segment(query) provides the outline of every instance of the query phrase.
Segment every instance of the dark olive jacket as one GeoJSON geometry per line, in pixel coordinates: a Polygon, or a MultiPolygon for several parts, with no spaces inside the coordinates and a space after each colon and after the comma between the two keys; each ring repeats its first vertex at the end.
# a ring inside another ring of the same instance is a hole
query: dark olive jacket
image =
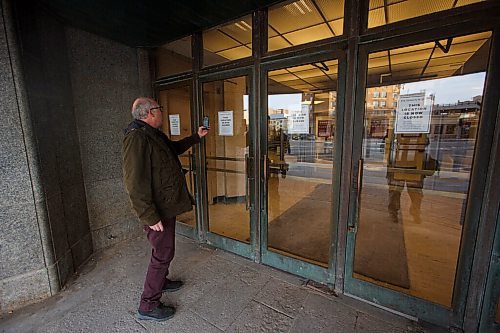
{"type": "Polygon", "coordinates": [[[125,131],[122,150],[124,183],[133,209],[142,223],[150,226],[155,224],[163,218],[170,218],[191,210],[193,202],[191,196],[188,191],[184,174],[178,155],[182,154],[194,144],[200,142],[200,137],[196,134],[178,141],[171,141],[160,131],[139,120],[134,120],[125,131]]]}

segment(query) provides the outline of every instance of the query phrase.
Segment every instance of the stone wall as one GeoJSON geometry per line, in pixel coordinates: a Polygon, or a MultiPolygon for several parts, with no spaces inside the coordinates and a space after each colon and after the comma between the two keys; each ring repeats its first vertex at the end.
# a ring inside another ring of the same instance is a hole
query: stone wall
{"type": "Polygon", "coordinates": [[[92,252],[136,235],[141,228],[131,212],[121,179],[121,151],[122,130],[130,120],[130,106],[136,96],[152,94],[147,53],[69,27],[38,6],[34,0],[0,1],[0,100],[1,104],[0,159],[0,221],[2,228],[0,235],[0,314],[57,293],[77,269],[88,259],[92,252]]]}
{"type": "Polygon", "coordinates": [[[101,249],[133,236],[139,232],[141,227],[136,217],[132,214],[122,180],[121,159],[121,149],[124,129],[132,119],[130,113],[133,100],[138,96],[151,94],[151,84],[148,57],[146,53],[77,29],[67,28],[66,32],[76,119],[80,143],[83,174],[87,196],[88,211],[94,249],[101,249]]]}
{"type": "Polygon", "coordinates": [[[38,159],[35,147],[35,141],[31,126],[31,120],[27,111],[23,78],[20,68],[19,55],[11,17],[12,11],[7,2],[3,1],[0,4],[0,104],[1,121],[0,126],[0,219],[2,230],[0,234],[0,313],[16,307],[50,296],[53,290],[58,288],[58,278],[54,260],[51,239],[47,225],[47,217],[43,192],[41,186],[38,159]]]}

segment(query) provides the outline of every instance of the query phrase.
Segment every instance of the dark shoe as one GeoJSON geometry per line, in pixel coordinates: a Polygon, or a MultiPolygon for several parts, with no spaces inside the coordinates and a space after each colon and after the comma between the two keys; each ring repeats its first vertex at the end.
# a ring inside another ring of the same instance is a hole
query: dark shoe
{"type": "Polygon", "coordinates": [[[141,320],[165,321],[173,317],[175,313],[175,308],[160,303],[156,308],[150,311],[146,311],[138,310],[137,316],[136,317],[141,320]]]}
{"type": "Polygon", "coordinates": [[[181,281],[175,281],[167,280],[167,281],[164,285],[162,292],[173,292],[179,290],[183,286],[183,282],[181,281]]]}

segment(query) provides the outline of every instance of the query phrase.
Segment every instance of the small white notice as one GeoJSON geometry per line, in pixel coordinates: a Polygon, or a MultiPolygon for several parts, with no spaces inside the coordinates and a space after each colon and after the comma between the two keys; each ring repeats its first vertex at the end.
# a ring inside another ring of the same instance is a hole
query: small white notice
{"type": "Polygon", "coordinates": [[[219,131],[219,135],[222,136],[232,136],[234,135],[233,128],[233,111],[219,111],[218,113],[219,131]]]}
{"type": "Polygon", "coordinates": [[[293,134],[309,134],[309,105],[302,105],[300,110],[290,110],[288,120],[288,133],[293,134]]]}
{"type": "Polygon", "coordinates": [[[173,115],[169,115],[170,133],[172,135],[180,135],[180,115],[178,114],[171,114],[173,115]]]}
{"type": "Polygon", "coordinates": [[[395,131],[396,134],[430,133],[430,125],[433,101],[431,96],[426,96],[424,92],[411,94],[400,95],[396,112],[395,131]]]}

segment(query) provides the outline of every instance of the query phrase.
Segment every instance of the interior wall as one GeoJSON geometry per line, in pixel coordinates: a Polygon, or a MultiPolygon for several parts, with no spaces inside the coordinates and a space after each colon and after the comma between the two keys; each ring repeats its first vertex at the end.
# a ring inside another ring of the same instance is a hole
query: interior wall
{"type": "Polygon", "coordinates": [[[68,45],[69,68],[71,79],[77,128],[80,144],[83,176],[87,197],[88,214],[94,249],[98,250],[135,236],[141,231],[142,227],[132,212],[122,179],[121,154],[123,130],[132,120],[131,107],[135,98],[142,95],[151,96],[151,82],[149,71],[148,54],[144,51],[138,50],[74,28],[66,27],[65,31],[68,45]]]}

